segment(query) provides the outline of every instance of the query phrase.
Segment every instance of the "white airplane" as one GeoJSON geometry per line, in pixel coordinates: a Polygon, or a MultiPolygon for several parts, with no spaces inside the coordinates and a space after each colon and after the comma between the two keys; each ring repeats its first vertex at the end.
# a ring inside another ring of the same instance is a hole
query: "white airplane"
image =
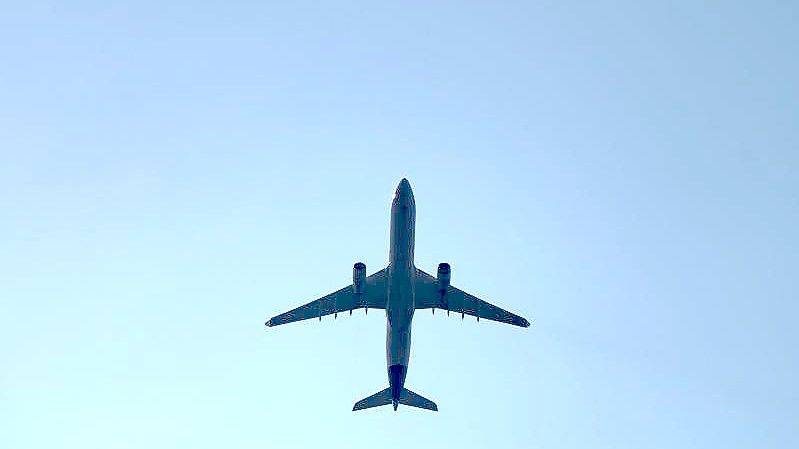
{"type": "Polygon", "coordinates": [[[450,285],[451,272],[449,264],[440,262],[436,277],[414,267],[415,202],[410,183],[404,177],[397,187],[391,210],[390,251],[389,266],[367,277],[366,266],[360,262],[354,264],[352,284],[321,298],[270,319],[265,323],[268,327],[334,314],[364,308],[367,314],[369,308],[384,309],[387,317],[386,355],[387,359],[389,387],[357,402],[353,407],[353,411],[391,404],[396,412],[399,404],[437,411],[437,404],[405,388],[404,384],[407,372],[411,339],[411,323],[416,309],[441,309],[472,316],[528,328],[530,323],[524,318],[502,309],[450,285]]]}

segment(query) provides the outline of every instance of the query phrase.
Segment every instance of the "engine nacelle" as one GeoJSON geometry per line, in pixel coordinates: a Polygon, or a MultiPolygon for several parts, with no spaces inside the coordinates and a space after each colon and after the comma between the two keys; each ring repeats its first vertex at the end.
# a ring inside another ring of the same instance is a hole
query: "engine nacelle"
{"type": "Polygon", "coordinates": [[[363,262],[359,262],[354,264],[353,271],[353,292],[356,294],[361,294],[365,293],[366,289],[366,266],[363,262]]]}
{"type": "Polygon", "coordinates": [[[449,263],[440,263],[438,266],[437,279],[439,286],[440,291],[445,292],[450,285],[451,273],[451,269],[449,263]]]}

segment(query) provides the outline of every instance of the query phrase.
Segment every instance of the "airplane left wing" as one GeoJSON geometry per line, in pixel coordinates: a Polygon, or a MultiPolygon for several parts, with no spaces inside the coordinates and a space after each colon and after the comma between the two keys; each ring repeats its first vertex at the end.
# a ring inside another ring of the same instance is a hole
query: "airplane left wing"
{"type": "Polygon", "coordinates": [[[366,287],[364,293],[358,294],[354,293],[352,285],[346,287],[282,314],[276,316],[268,320],[265,325],[270,327],[313,318],[320,318],[326,315],[349,311],[359,308],[365,308],[386,309],[386,268],[366,277],[366,287]]]}
{"type": "Polygon", "coordinates": [[[470,294],[450,285],[446,291],[440,291],[437,278],[417,268],[416,277],[416,309],[431,308],[436,308],[477,317],[478,321],[482,318],[522,327],[530,327],[530,322],[524,318],[487,302],[470,294]]]}

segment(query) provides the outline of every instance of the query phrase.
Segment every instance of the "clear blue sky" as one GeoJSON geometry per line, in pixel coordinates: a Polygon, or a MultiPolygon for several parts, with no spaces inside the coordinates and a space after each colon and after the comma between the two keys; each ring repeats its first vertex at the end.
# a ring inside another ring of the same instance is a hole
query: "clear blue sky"
{"type": "Polygon", "coordinates": [[[799,10],[794,2],[624,2],[602,3],[526,2],[290,2],[134,2],[112,5],[99,1],[6,3],[0,16],[0,443],[3,449],[74,448],[483,447],[586,448],[795,448],[799,407],[797,331],[799,262],[799,10]],[[409,177],[417,200],[417,266],[432,272],[442,260],[453,266],[453,284],[532,319],[529,330],[426,313],[417,313],[407,385],[438,403],[441,412],[383,408],[352,414],[352,403],[386,386],[384,317],[374,312],[265,329],[264,319],[348,284],[356,260],[375,272],[387,262],[390,198],[400,178],[409,177]]]}

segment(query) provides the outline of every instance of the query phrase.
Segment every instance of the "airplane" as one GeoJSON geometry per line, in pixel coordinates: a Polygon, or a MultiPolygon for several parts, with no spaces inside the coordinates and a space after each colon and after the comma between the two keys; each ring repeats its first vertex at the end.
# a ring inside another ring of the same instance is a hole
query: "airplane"
{"type": "Polygon", "coordinates": [[[526,328],[531,324],[524,318],[498,307],[450,285],[452,267],[447,263],[440,263],[435,277],[414,266],[415,200],[409,181],[403,177],[396,189],[391,210],[389,266],[366,277],[366,265],[361,262],[354,263],[352,284],[304,305],[269,319],[264,325],[270,327],[329,315],[347,312],[351,315],[354,309],[364,308],[367,314],[369,308],[385,310],[387,321],[386,351],[389,387],[355,403],[353,411],[391,404],[396,412],[399,404],[435,411],[439,409],[434,402],[404,387],[408,368],[411,337],[411,323],[416,309],[444,309],[448,313],[453,312],[476,317],[478,322],[482,318],[526,328]]]}

